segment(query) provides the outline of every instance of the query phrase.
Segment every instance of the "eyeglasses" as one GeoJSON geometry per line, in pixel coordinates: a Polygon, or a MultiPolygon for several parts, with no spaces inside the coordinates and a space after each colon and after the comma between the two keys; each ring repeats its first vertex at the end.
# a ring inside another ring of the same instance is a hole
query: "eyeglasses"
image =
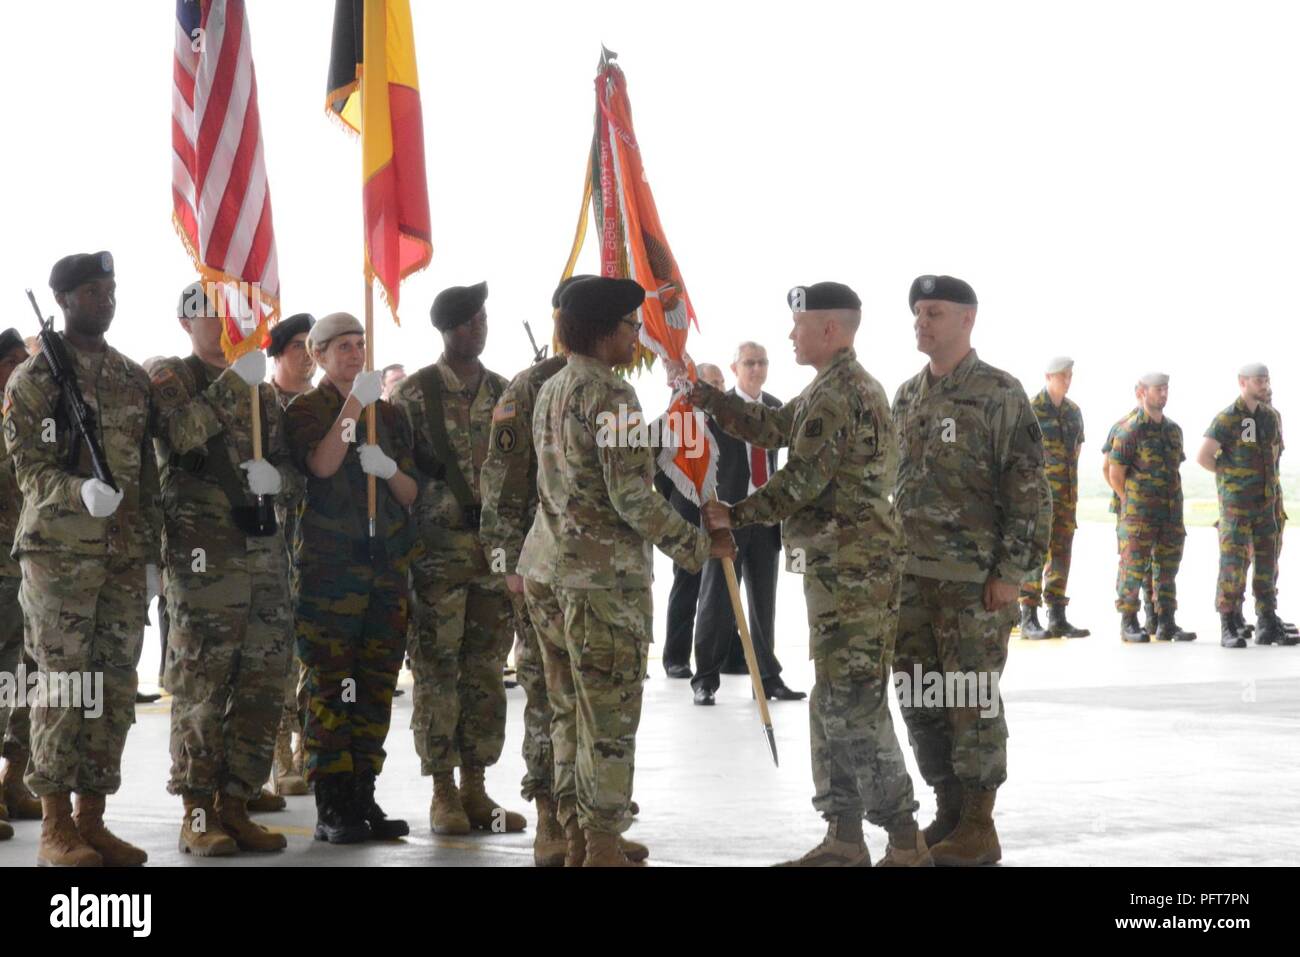
{"type": "Polygon", "coordinates": [[[640,320],[621,318],[619,321],[632,327],[635,332],[639,332],[643,325],[643,324],[640,320]]]}

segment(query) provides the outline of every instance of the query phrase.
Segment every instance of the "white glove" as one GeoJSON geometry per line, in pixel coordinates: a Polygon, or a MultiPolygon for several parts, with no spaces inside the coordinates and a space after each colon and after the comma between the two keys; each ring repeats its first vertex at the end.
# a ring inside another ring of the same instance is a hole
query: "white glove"
{"type": "Polygon", "coordinates": [[[241,463],[240,468],[246,470],[249,487],[253,494],[260,496],[277,494],[281,490],[282,480],[279,471],[270,463],[263,459],[253,459],[241,463]]]}
{"type": "Polygon", "coordinates": [[[265,380],[266,370],[266,356],[260,349],[254,349],[239,358],[232,364],[231,369],[250,386],[258,385],[265,380]]]}
{"type": "Polygon", "coordinates": [[[97,518],[105,518],[111,516],[115,511],[123,498],[123,493],[114,490],[105,483],[95,478],[84,480],[80,488],[80,494],[83,502],[89,514],[97,518]]]}
{"type": "Polygon", "coordinates": [[[396,461],[385,454],[379,446],[372,444],[367,444],[360,447],[359,452],[361,467],[365,473],[386,480],[394,476],[398,470],[396,461]]]}
{"type": "Polygon", "coordinates": [[[350,396],[355,399],[365,408],[380,398],[383,390],[382,373],[376,370],[359,372],[354,380],[350,396]]]}
{"type": "Polygon", "coordinates": [[[154,598],[161,595],[161,580],[158,566],[154,564],[148,564],[146,567],[146,607],[152,602],[154,598]]]}

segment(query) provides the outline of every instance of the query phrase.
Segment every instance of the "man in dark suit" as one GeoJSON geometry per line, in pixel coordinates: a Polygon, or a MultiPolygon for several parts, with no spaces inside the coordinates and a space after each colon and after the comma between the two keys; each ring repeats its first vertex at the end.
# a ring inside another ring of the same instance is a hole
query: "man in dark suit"
{"type": "MultiPolygon", "coordinates": [[[[780,678],[781,667],[774,653],[775,590],[781,549],[779,525],[743,527],[734,531],[737,547],[734,565],[738,582],[745,582],[748,602],[747,617],[766,697],[778,700],[801,700],[807,694],[789,689],[780,678]]],[[[736,624],[721,560],[710,560],[702,570],[695,634],[696,673],[692,681],[695,705],[713,705],[720,680],[719,674],[735,638],[736,624]]],[[[709,424],[718,447],[717,494],[721,502],[739,502],[764,485],[777,468],[777,452],[754,447],[727,434],[709,424]]],[[[744,342],[738,347],[731,367],[738,383],[732,391],[749,401],[760,401],[771,408],[779,408],[782,402],[761,390],[769,371],[766,349],[755,342],[744,342]]]]}

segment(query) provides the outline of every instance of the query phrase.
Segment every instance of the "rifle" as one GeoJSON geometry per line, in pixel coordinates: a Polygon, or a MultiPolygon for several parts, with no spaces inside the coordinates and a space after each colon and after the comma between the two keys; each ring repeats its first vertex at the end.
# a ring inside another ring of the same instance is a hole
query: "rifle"
{"type": "Polygon", "coordinates": [[[66,467],[74,471],[79,460],[81,443],[84,443],[89,453],[94,477],[116,491],[120,491],[113,477],[106,457],[99,443],[97,419],[94,411],[87,406],[78,383],[75,369],[67,354],[64,344],[54,333],[52,317],[44,318],[32,292],[29,288],[26,294],[38,318],[40,329],[38,334],[41,350],[55,383],[61,391],[59,404],[70,417],[72,429],[72,439],[66,467]]]}
{"type": "Polygon", "coordinates": [[[547,347],[543,346],[539,350],[529,324],[527,320],[523,320],[523,324],[534,352],[534,364],[541,362],[546,358],[547,347]]]}

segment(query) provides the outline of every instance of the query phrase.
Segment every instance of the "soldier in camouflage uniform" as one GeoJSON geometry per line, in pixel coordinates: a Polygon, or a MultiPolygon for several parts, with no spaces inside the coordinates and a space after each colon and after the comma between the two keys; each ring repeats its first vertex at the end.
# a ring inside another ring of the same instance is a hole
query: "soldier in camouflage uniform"
{"type": "Polygon", "coordinates": [[[312,355],[325,373],[320,384],[292,401],[286,411],[288,440],[293,461],[307,478],[294,559],[300,581],[294,614],[297,654],[308,670],[305,739],[307,777],[314,783],[318,818],[314,837],[334,843],[403,836],[410,831],[405,821],[388,819],[373,797],[377,775],[382,771],[394,689],[404,650],[408,610],[408,571],[417,547],[407,510],[419,493],[404,418],[381,398],[381,373],[363,370],[366,360],[364,330],[354,316],[336,312],[317,321],[307,336],[312,355]],[[372,528],[368,519],[367,476],[375,476],[376,510],[372,528]],[[366,407],[376,402],[374,436],[368,429],[366,407]]]}
{"type": "Polygon", "coordinates": [[[541,386],[533,419],[533,444],[538,456],[536,515],[518,560],[530,616],[541,636],[553,722],[557,791],[567,770],[562,729],[573,725],[575,805],[560,796],[558,812],[570,848],[565,862],[590,866],[627,866],[630,862],[618,839],[630,824],[635,748],[652,626],[652,543],[688,569],[699,569],[710,555],[732,557],[735,547],[727,540],[714,545],[702,531],[687,524],[654,489],[651,449],[617,439],[644,422],[635,391],[612,370],[632,360],[640,324],[633,316],[646,294],[631,280],[592,278],[575,282],[563,291],[557,323],[558,340],[571,355],[566,365],[541,386]]]}
{"type": "Polygon", "coordinates": [[[430,315],[444,342],[441,358],[398,383],[393,404],[403,416],[412,437],[421,488],[413,514],[424,552],[411,569],[417,626],[409,650],[414,678],[412,730],[423,774],[434,777],[429,825],[435,834],[465,834],[472,830],[521,831],[526,823],[522,815],[505,810],[485,793],[485,769],[498,761],[504,744],[507,702],[501,674],[514,634],[503,575],[491,572],[479,536],[479,473],[487,454],[493,411],[508,382],[478,361],[487,339],[486,283],[443,290],[434,300],[430,315]],[[459,790],[452,775],[460,768],[459,790]]]}
{"type": "Polygon", "coordinates": [[[905,553],[896,511],[889,500],[897,473],[897,441],[886,395],[878,382],[859,364],[852,344],[861,320],[861,299],[841,283],[824,282],[790,290],[796,363],[815,367],[816,377],[795,400],[776,410],[698,383],[692,390],[692,403],[710,413],[721,430],[763,449],[789,447],[788,461],[763,487],[733,506],[708,501],[702,508],[708,526],[781,525],[789,570],[803,575],[815,679],[810,701],[811,759],[816,792],[811,803],[829,824],[824,840],[791,866],[871,866],[862,826],[863,815],[889,833],[883,866],[927,866],[933,863],[914,817],[918,805],[889,712],[889,674],[897,630],[900,576],[905,553]]]}
{"type": "Polygon", "coordinates": [[[921,774],[936,791],[939,814],[923,835],[937,865],[977,865],[999,861],[1001,850],[992,815],[997,790],[1006,780],[1007,725],[996,683],[1004,669],[1020,583],[1042,563],[1051,523],[1051,495],[1043,470],[1041,432],[1026,394],[1016,378],[981,361],[969,344],[978,302],[969,284],[948,276],[922,276],[914,281],[909,296],[919,350],[929,356],[928,367],[898,388],[893,407],[902,449],[895,496],[909,553],[902,583],[898,639],[894,665],[901,706],[921,774]],[[931,675],[945,676],[944,707],[925,707],[918,688],[905,695],[906,679],[931,675]],[[956,682],[959,677],[969,686],[984,683],[991,707],[973,706],[956,682]]]}
{"type": "Polygon", "coordinates": [[[1221,617],[1221,645],[1233,648],[1245,647],[1243,607],[1247,568],[1254,562],[1252,586],[1257,616],[1256,644],[1297,643],[1285,629],[1276,612],[1277,597],[1275,580],[1278,527],[1276,494],[1280,456],[1283,448],[1279,417],[1269,404],[1272,397],[1268,368],[1254,362],[1238,370],[1239,398],[1216,416],[1205,433],[1205,439],[1197,458],[1198,463],[1215,474],[1219,508],[1218,531],[1220,555],[1216,605],[1221,617]]]}
{"type": "Polygon", "coordinates": [[[179,844],[182,853],[219,857],[241,851],[282,851],[287,841],[248,819],[247,802],[258,796],[270,768],[291,642],[287,558],[279,528],[256,527],[256,497],[286,493],[299,498],[303,480],[289,460],[281,410],[265,377],[265,356],[255,347],[230,364],[222,350],[222,320],[211,306],[202,283],[193,283],[182,292],[177,314],[193,345],[190,357],[157,360],[149,369],[155,400],[153,431],[160,472],[164,515],[163,558],[170,623],[164,685],[172,692],[170,793],[182,796],[184,808],[179,844]],[[259,388],[263,458],[254,458],[251,388],[259,388]]]}
{"type": "Polygon", "coordinates": [[[1108,460],[1108,482],[1119,493],[1122,548],[1116,609],[1121,613],[1121,639],[1127,642],[1145,643],[1151,638],[1137,621],[1138,594],[1150,563],[1157,623],[1156,640],[1195,640],[1196,634],[1179,629],[1174,618],[1177,605],[1175,582],[1185,542],[1180,466],[1184,458],[1182,430],[1162,413],[1168,399],[1168,375],[1149,372],[1138,381],[1139,408],[1117,426],[1108,460]]]}
{"type": "MultiPolygon", "coordinates": [[[[1143,574],[1142,587],[1142,603],[1144,618],[1144,629],[1150,637],[1155,635],[1157,627],[1152,595],[1151,564],[1148,560],[1143,574]]],[[[1121,515],[1119,491],[1112,487],[1108,510],[1116,518],[1117,556],[1122,556],[1124,549],[1125,536],[1121,515]]],[[[1100,450],[1102,455],[1102,478],[1110,486],[1109,454],[1113,446],[1115,435],[1126,419],[1127,415],[1112,425],[1100,450]]],[[[1122,568],[1117,569],[1117,589],[1122,579],[1122,568]]],[[[1140,406],[1136,406],[1129,415],[1134,414],[1140,410],[1140,406]]]]}
{"type": "Polygon", "coordinates": [[[1049,361],[1046,371],[1046,385],[1030,402],[1042,433],[1046,474],[1052,497],[1052,523],[1046,564],[1035,569],[1020,587],[1020,633],[1027,640],[1054,637],[1078,638],[1088,636],[1091,632],[1072,626],[1065,617],[1066,593],[1074,534],[1077,528],[1078,468],[1080,450],[1084,440],[1083,418],[1079,406],[1067,397],[1072,380],[1073,360],[1068,357],[1056,357],[1049,361]],[[1048,624],[1044,629],[1037,617],[1037,608],[1044,594],[1048,604],[1048,624]]]}
{"type": "Polygon", "coordinates": [[[146,371],[103,341],[115,313],[115,280],[111,255],[104,252],[66,257],[54,265],[49,282],[66,320],[61,340],[87,406],[96,414],[98,438],[117,489],[92,476],[89,450],[83,441],[74,461],[74,428],[45,356],[32,357],[13,373],[5,394],[5,436],[24,501],[13,550],[24,574],[20,594],[27,646],[45,682],[52,673],[102,677],[102,712],[51,701],[33,706],[31,717],[32,759],[26,782],[41,799],[44,814],[37,863],[49,865],[139,865],[147,859],[146,853],[111,834],[103,823],[106,796],[119,789],[122,750],[135,715],[136,669],[141,654],[147,603],[146,583],[155,576],[161,521],[157,470],[148,432],[153,401],[146,371]],[[74,818],[70,793],[78,794],[74,818]]]}

